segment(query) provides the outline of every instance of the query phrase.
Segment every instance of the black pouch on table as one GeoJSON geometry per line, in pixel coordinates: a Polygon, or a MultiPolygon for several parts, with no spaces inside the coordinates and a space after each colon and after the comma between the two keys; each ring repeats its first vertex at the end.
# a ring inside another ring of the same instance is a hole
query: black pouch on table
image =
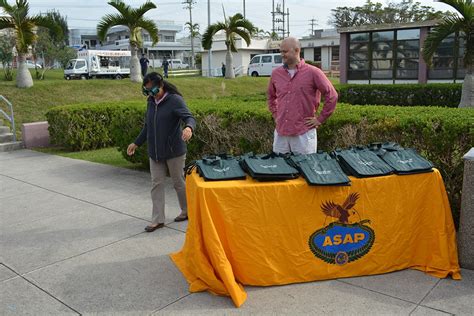
{"type": "Polygon", "coordinates": [[[433,164],[420,155],[413,149],[406,149],[395,143],[374,143],[369,145],[369,148],[373,151],[395,170],[395,173],[402,175],[407,174],[414,174],[419,173],[432,172],[433,164]]]}
{"type": "Polygon", "coordinates": [[[318,153],[302,155],[293,155],[288,158],[289,164],[297,168],[303,176],[309,185],[323,186],[340,185],[350,185],[350,180],[341,168],[336,160],[326,153],[318,150],[318,153]]]}
{"type": "Polygon", "coordinates": [[[249,154],[242,155],[240,161],[242,168],[253,178],[259,181],[274,181],[294,179],[298,177],[298,170],[288,164],[282,156],[273,153],[266,155],[255,155],[252,153],[247,153],[249,154]]]}
{"type": "Polygon", "coordinates": [[[382,176],[390,174],[394,172],[394,169],[384,161],[374,152],[363,146],[358,146],[349,149],[341,150],[337,150],[333,152],[333,156],[337,159],[342,169],[349,175],[361,178],[368,177],[382,176]]]}
{"type": "Polygon", "coordinates": [[[220,155],[212,155],[203,157],[203,159],[196,161],[185,167],[186,173],[190,174],[195,167],[199,175],[207,181],[239,180],[246,179],[246,174],[242,169],[240,165],[238,160],[234,157],[227,155],[224,154],[220,155]]]}

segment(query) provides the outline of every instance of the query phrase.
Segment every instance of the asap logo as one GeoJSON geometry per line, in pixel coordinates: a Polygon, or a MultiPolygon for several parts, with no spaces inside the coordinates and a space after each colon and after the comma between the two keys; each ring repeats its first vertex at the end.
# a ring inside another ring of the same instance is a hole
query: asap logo
{"type": "Polygon", "coordinates": [[[342,204],[338,204],[332,201],[327,201],[321,204],[321,212],[328,218],[335,219],[330,224],[314,232],[309,238],[308,244],[311,250],[316,257],[330,264],[334,264],[343,265],[361,258],[369,252],[375,240],[375,233],[373,229],[366,224],[370,224],[370,220],[361,220],[359,215],[358,221],[351,221],[350,218],[357,218],[358,213],[354,208],[359,197],[359,193],[351,193],[342,204]]]}

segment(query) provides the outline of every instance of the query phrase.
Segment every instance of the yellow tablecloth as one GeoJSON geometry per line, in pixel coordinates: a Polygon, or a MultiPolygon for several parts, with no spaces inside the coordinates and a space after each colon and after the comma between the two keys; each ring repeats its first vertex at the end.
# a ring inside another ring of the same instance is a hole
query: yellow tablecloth
{"type": "Polygon", "coordinates": [[[189,220],[184,247],[180,252],[171,254],[172,259],[190,284],[190,291],[195,292],[207,290],[217,295],[230,295],[236,306],[243,304],[247,298],[242,284],[264,286],[384,273],[409,268],[420,270],[440,278],[451,275],[453,279],[460,279],[460,270],[458,262],[455,231],[445,188],[439,171],[430,173],[400,176],[394,175],[362,179],[351,178],[352,186],[309,187],[303,178],[288,181],[263,183],[252,180],[207,182],[194,173],[186,178],[189,220]]]}

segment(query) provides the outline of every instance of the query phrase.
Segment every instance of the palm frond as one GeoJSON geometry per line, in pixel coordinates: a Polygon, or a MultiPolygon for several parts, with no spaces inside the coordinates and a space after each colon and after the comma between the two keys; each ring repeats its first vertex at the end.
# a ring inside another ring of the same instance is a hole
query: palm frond
{"type": "Polygon", "coordinates": [[[133,10],[133,16],[137,19],[138,19],[144,16],[146,12],[151,11],[149,10],[155,9],[157,8],[155,4],[153,2],[149,1],[147,1],[147,2],[143,4],[138,8],[133,10]]]}
{"type": "Polygon", "coordinates": [[[439,0],[439,2],[449,5],[455,9],[467,20],[472,20],[474,17],[474,8],[472,2],[472,0],[439,0]]]}
{"type": "Polygon", "coordinates": [[[248,31],[244,29],[236,29],[235,28],[234,33],[238,34],[246,43],[248,47],[249,46],[251,42],[251,33],[248,31]]]}
{"type": "Polygon", "coordinates": [[[13,22],[11,18],[7,17],[3,16],[5,17],[0,17],[0,30],[3,29],[7,29],[11,28],[13,29],[15,28],[15,24],[13,22]]]}
{"type": "Polygon", "coordinates": [[[123,25],[128,26],[128,22],[124,17],[119,14],[106,14],[98,24],[97,27],[97,34],[100,40],[105,40],[107,33],[111,27],[118,25],[123,25]]]}
{"type": "Polygon", "coordinates": [[[226,30],[226,25],[224,23],[220,22],[219,23],[211,24],[206,30],[202,37],[202,45],[204,49],[208,50],[212,47],[213,37],[216,33],[222,30],[226,30]]]}
{"type": "Polygon", "coordinates": [[[423,58],[428,65],[431,65],[431,60],[436,51],[443,40],[450,35],[461,30],[463,25],[463,20],[457,17],[448,17],[450,18],[445,18],[443,22],[432,29],[424,42],[422,50],[422,54],[423,58]]]}
{"type": "Polygon", "coordinates": [[[155,45],[159,40],[158,33],[158,29],[154,21],[150,19],[141,18],[139,21],[137,21],[136,25],[149,33],[152,40],[152,45],[155,45]]]}
{"type": "Polygon", "coordinates": [[[5,0],[0,0],[0,8],[4,8],[3,9],[8,15],[12,15],[11,14],[13,11],[14,10],[12,6],[8,4],[9,3],[5,0]]]}
{"type": "Polygon", "coordinates": [[[133,11],[133,9],[123,1],[121,0],[112,0],[108,2],[108,4],[115,8],[122,16],[126,18],[130,18],[132,14],[131,14],[133,11]]]}
{"type": "Polygon", "coordinates": [[[31,22],[35,24],[37,26],[46,28],[54,33],[57,37],[61,37],[64,36],[63,31],[60,25],[55,21],[49,17],[47,16],[37,15],[35,16],[30,18],[31,22]]]}

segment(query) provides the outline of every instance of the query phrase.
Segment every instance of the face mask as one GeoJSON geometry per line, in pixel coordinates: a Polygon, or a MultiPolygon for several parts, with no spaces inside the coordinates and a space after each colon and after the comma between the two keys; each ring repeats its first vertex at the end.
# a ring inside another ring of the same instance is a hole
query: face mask
{"type": "Polygon", "coordinates": [[[154,86],[150,89],[148,89],[144,86],[143,85],[142,90],[143,95],[148,96],[153,96],[153,97],[157,95],[160,91],[160,87],[158,86],[154,86]]]}

